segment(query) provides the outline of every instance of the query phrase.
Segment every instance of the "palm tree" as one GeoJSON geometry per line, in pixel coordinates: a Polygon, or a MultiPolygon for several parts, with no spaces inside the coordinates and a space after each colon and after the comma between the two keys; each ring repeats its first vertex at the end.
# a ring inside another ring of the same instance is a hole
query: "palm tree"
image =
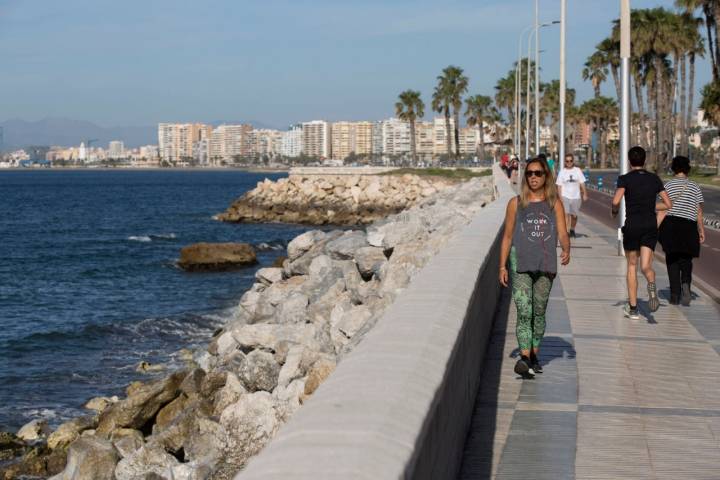
{"type": "MultiPolygon", "coordinates": [[[[460,156],[459,133],[459,117],[463,102],[461,97],[467,92],[469,80],[463,73],[462,68],[451,65],[443,69],[442,75],[437,77],[438,83],[436,87],[436,93],[443,98],[443,102],[438,102],[447,108],[446,121],[446,131],[449,140],[449,119],[450,105],[453,109],[455,142],[455,154],[456,160],[460,156]]],[[[451,150],[447,152],[451,155],[451,150]]]]}
{"type": "MultiPolygon", "coordinates": [[[[559,80],[552,80],[551,82],[542,85],[541,109],[540,111],[541,119],[546,119],[549,115],[551,122],[551,129],[553,133],[552,138],[551,152],[555,152],[557,143],[560,139],[559,132],[559,127],[560,113],[559,109],[560,93],[560,84],[559,80]]],[[[576,91],[570,88],[566,88],[566,122],[568,115],[568,111],[572,110],[574,106],[576,91]]]]}
{"type": "Polygon", "coordinates": [[[445,127],[446,133],[445,137],[448,157],[452,156],[451,137],[450,112],[451,103],[450,96],[447,91],[447,87],[443,84],[437,84],[433,93],[431,106],[434,111],[443,115],[445,120],[445,127]]]}
{"type": "MultiPolygon", "coordinates": [[[[704,118],[711,124],[718,127],[718,133],[720,136],[720,80],[716,80],[708,84],[703,88],[700,106],[704,111],[704,118]]],[[[719,156],[717,167],[717,175],[720,175],[720,158],[719,156]]]]}
{"type": "Polygon", "coordinates": [[[689,14],[693,14],[696,10],[701,9],[705,18],[706,35],[712,68],[713,77],[713,81],[720,81],[720,41],[718,38],[718,26],[720,23],[720,0],[676,0],[675,4],[689,14]]]}
{"type": "Polygon", "coordinates": [[[607,164],[607,138],[610,125],[618,121],[618,111],[617,102],[610,98],[603,96],[586,101],[580,108],[580,115],[587,121],[591,123],[594,131],[598,133],[599,137],[598,141],[600,153],[600,167],[605,168],[607,164]]]}
{"type": "Polygon", "coordinates": [[[586,81],[591,80],[595,98],[599,98],[601,94],[600,89],[601,85],[607,78],[608,71],[606,58],[600,51],[596,51],[588,58],[582,71],[582,78],[586,81]]]}
{"type": "Polygon", "coordinates": [[[420,91],[406,90],[399,95],[399,100],[395,105],[396,116],[400,119],[409,123],[410,127],[410,142],[411,154],[413,165],[417,165],[415,126],[416,119],[424,117],[424,102],[422,101],[420,91]]]}
{"type": "Polygon", "coordinates": [[[500,115],[496,107],[492,105],[493,101],[490,96],[476,95],[466,99],[466,103],[467,109],[465,113],[468,126],[477,126],[479,131],[479,149],[478,154],[479,160],[485,160],[485,145],[484,141],[485,125],[490,122],[496,122],[500,120],[500,115]]]}

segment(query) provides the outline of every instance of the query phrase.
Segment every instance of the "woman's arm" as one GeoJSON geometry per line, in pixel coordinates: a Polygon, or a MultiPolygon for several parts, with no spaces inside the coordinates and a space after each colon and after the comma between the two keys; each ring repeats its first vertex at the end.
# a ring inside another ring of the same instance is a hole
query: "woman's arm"
{"type": "Polygon", "coordinates": [[[698,207],[698,225],[699,239],[701,244],[705,242],[704,220],[703,217],[703,204],[699,202],[698,207]]]}
{"type": "Polygon", "coordinates": [[[561,264],[566,265],[570,262],[570,242],[567,230],[564,207],[561,201],[557,199],[554,210],[555,212],[558,235],[562,251],[561,256],[561,264]]]}
{"type": "Polygon", "coordinates": [[[506,210],[506,214],[504,226],[504,230],[501,245],[499,275],[499,281],[504,287],[508,287],[508,272],[506,267],[512,243],[512,238],[514,230],[517,210],[517,197],[513,197],[508,203],[506,210]]]}
{"type": "Polygon", "coordinates": [[[656,211],[666,211],[672,209],[672,202],[666,190],[662,190],[659,194],[661,202],[656,204],[656,211]]]}

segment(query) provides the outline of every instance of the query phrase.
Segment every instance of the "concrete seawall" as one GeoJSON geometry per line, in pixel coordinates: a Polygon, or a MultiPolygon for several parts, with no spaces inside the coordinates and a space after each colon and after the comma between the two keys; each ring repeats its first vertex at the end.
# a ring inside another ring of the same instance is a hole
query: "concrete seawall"
{"type": "Polygon", "coordinates": [[[306,404],[280,431],[274,440],[236,478],[240,480],[281,478],[302,479],[455,478],[460,465],[462,450],[471,417],[482,361],[499,295],[497,277],[500,235],[506,204],[513,194],[502,172],[496,168],[495,177],[498,199],[484,209],[431,260],[389,309],[360,345],[340,363],[337,369],[306,404]]]}

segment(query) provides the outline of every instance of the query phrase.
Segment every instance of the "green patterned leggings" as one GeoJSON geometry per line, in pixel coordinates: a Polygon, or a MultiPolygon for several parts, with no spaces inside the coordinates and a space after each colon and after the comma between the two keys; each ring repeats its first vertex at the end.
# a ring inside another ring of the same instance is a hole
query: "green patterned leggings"
{"type": "Polygon", "coordinates": [[[515,250],[513,246],[510,257],[510,271],[512,287],[512,294],[517,310],[517,316],[516,335],[520,350],[528,350],[539,347],[545,332],[546,321],[545,316],[547,305],[554,278],[554,275],[543,272],[517,273],[517,259],[515,250]]]}

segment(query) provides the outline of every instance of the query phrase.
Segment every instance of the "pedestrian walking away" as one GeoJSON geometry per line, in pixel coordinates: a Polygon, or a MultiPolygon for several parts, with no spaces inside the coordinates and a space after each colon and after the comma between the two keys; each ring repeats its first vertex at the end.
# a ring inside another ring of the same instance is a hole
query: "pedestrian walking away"
{"type": "Polygon", "coordinates": [[[564,160],[564,164],[557,176],[558,193],[562,201],[566,215],[566,223],[569,229],[570,238],[576,238],[575,230],[577,223],[579,212],[583,201],[587,201],[586,179],[581,169],[574,164],[574,154],[567,154],[564,160]]]}
{"type": "Polygon", "coordinates": [[[539,158],[534,158],[528,162],[525,168],[519,195],[508,201],[501,247],[499,281],[504,286],[512,285],[512,296],[517,308],[516,334],[521,357],[515,365],[515,373],[525,378],[533,378],[535,374],[543,372],[539,357],[540,346],[544,335],[546,322],[545,315],[552,284],[557,272],[557,244],[558,238],[562,249],[561,263],[566,266],[570,260],[570,242],[565,226],[565,215],[562,203],[558,198],[555,186],[547,162],[539,158]]]}
{"type": "Polygon", "coordinates": [[[626,317],[633,319],[639,319],[637,299],[637,267],[639,262],[641,271],[647,280],[648,306],[651,312],[657,311],[660,305],[655,282],[655,273],[653,268],[654,250],[658,240],[656,211],[664,211],[672,208],[672,203],[659,177],[644,168],[646,153],[642,147],[636,146],[629,150],[628,155],[631,171],[618,177],[616,191],[612,201],[611,214],[614,218],[618,214],[621,202],[624,196],[626,209],[626,219],[622,227],[623,247],[626,255],[628,302],[623,309],[626,317]],[[661,203],[655,203],[659,194],[661,203]]]}
{"type": "Polygon", "coordinates": [[[677,156],[672,161],[671,169],[675,175],[672,179],[665,183],[665,189],[672,202],[672,208],[666,212],[662,211],[658,212],[659,240],[665,253],[667,270],[670,283],[670,303],[676,305],[680,303],[685,306],[689,306],[691,301],[692,259],[700,256],[700,244],[704,243],[705,237],[703,221],[703,205],[704,201],[701,189],[698,184],[688,179],[687,175],[690,170],[690,162],[688,158],[683,156],[677,156]]]}

